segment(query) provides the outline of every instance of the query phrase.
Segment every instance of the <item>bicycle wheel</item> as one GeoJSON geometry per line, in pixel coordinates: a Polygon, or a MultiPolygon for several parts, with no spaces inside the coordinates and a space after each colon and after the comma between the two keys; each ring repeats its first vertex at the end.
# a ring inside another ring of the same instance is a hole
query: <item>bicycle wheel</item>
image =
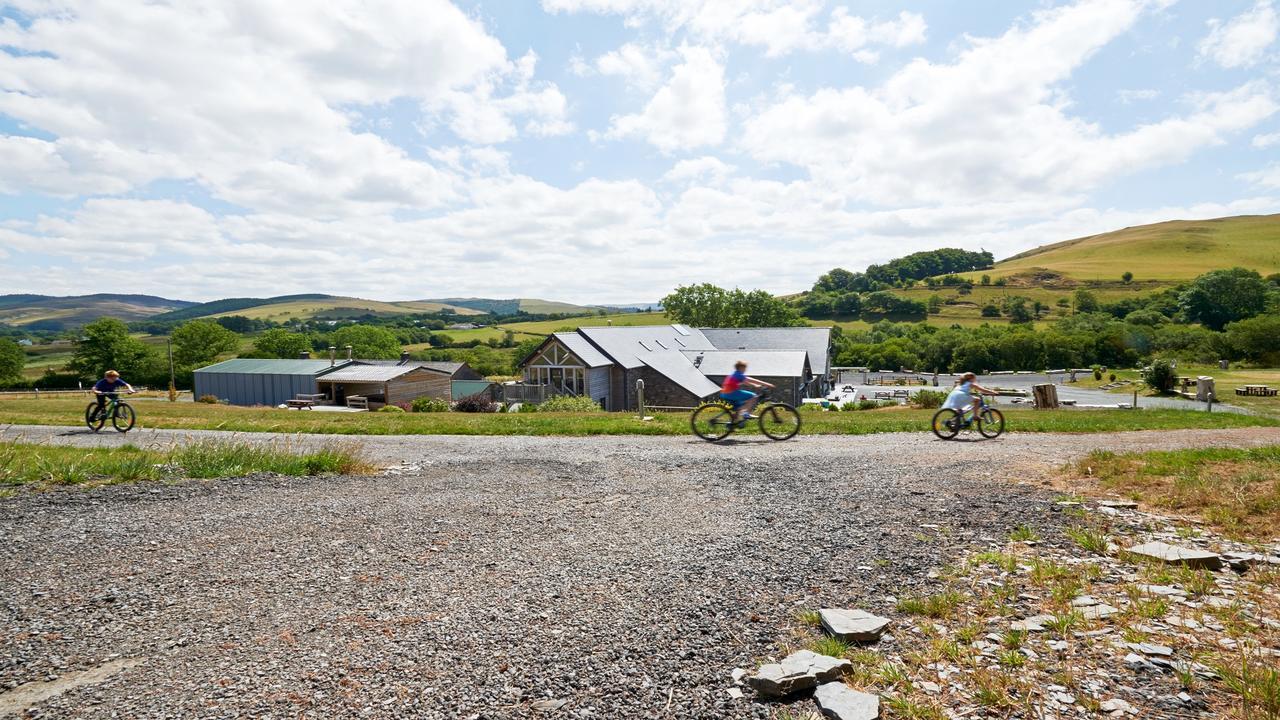
{"type": "Polygon", "coordinates": [[[87,407],[85,411],[85,421],[90,430],[97,432],[102,428],[105,423],[105,413],[98,413],[98,406],[96,402],[91,402],[87,407]]]}
{"type": "Polygon", "coordinates": [[[121,433],[126,433],[133,427],[136,418],[134,410],[127,404],[122,402],[117,404],[115,413],[112,418],[112,423],[114,428],[121,433]]]}
{"type": "Polygon", "coordinates": [[[767,436],[776,441],[780,441],[789,439],[797,434],[801,426],[801,418],[797,410],[789,405],[779,403],[769,405],[760,413],[759,420],[760,429],[767,436]]]}
{"type": "Polygon", "coordinates": [[[934,434],[941,439],[952,439],[959,434],[961,427],[961,413],[955,410],[947,408],[943,408],[932,417],[931,428],[934,434]]]}
{"type": "Polygon", "coordinates": [[[977,420],[978,429],[981,434],[988,439],[992,439],[996,438],[1002,434],[1005,428],[1005,422],[1003,414],[998,410],[991,408],[985,408],[980,414],[977,420]]]}
{"type": "Polygon", "coordinates": [[[702,439],[713,442],[724,438],[733,431],[733,417],[732,412],[728,407],[718,404],[707,404],[698,408],[692,413],[690,422],[693,432],[702,439]]]}

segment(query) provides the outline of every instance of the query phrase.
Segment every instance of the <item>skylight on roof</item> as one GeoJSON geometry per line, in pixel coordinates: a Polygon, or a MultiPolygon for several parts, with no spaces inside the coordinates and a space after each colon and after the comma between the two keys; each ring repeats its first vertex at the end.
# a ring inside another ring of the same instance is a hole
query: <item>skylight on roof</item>
{"type": "Polygon", "coordinates": [[[669,349],[668,347],[659,340],[654,340],[654,341],[657,345],[663,349],[669,349]]]}
{"type": "Polygon", "coordinates": [[[676,331],[679,335],[688,336],[692,334],[688,327],[682,324],[673,324],[672,326],[676,331]]]}
{"type": "Polygon", "coordinates": [[[686,343],[679,337],[674,337],[674,341],[683,347],[687,347],[686,343]]]}
{"type": "Polygon", "coordinates": [[[652,347],[651,349],[644,341],[636,341],[647,351],[652,351],[652,347]]]}

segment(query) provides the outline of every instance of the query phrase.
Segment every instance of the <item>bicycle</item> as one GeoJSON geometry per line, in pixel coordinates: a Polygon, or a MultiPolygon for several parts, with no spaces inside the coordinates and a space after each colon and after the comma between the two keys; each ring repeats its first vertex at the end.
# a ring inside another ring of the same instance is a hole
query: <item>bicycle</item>
{"type": "Polygon", "coordinates": [[[936,436],[944,440],[954,439],[961,431],[975,427],[984,438],[995,439],[1001,435],[1005,428],[1005,419],[1000,411],[992,407],[979,396],[975,396],[975,402],[962,411],[949,408],[942,408],[932,417],[931,428],[936,436]]]}
{"type": "MultiPolygon", "coordinates": [[[[735,414],[741,405],[720,400],[705,404],[694,410],[690,418],[691,428],[697,436],[710,442],[722,440],[738,429],[745,428],[748,420],[734,421],[735,414]]],[[[797,409],[788,404],[769,400],[768,392],[760,394],[756,408],[757,418],[761,432],[772,440],[779,441],[790,439],[800,431],[801,419],[797,409]]]]}
{"type": "Polygon", "coordinates": [[[107,395],[107,401],[100,413],[97,401],[90,402],[85,412],[85,423],[95,433],[101,430],[109,417],[113,426],[119,433],[126,433],[133,427],[136,420],[136,413],[128,403],[120,400],[116,394],[112,393],[107,395]]]}

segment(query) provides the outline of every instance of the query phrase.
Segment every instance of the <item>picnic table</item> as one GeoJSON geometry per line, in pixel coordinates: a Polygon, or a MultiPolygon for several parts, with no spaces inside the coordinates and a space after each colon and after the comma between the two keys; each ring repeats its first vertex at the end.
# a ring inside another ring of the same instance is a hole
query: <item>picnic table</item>
{"type": "Polygon", "coordinates": [[[1235,389],[1238,396],[1250,396],[1275,397],[1280,390],[1274,389],[1266,385],[1244,385],[1235,389]]]}
{"type": "Polygon", "coordinates": [[[290,399],[285,402],[287,406],[292,409],[311,409],[315,406],[316,401],[310,399],[296,398],[294,399],[290,399]]]}

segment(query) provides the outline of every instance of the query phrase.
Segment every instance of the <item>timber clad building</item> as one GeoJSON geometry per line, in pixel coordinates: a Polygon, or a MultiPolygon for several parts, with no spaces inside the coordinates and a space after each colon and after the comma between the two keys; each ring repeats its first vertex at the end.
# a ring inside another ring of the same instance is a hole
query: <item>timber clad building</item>
{"type": "Polygon", "coordinates": [[[617,327],[584,327],[572,332],[555,333],[519,364],[525,385],[543,386],[549,394],[564,394],[589,397],[611,412],[637,408],[636,380],[643,380],[646,406],[692,407],[715,394],[737,360],[747,361],[749,375],[779,386],[774,397],[796,405],[806,397],[821,397],[827,390],[830,350],[830,328],[736,328],[699,329],[676,325],[617,327]]]}
{"type": "Polygon", "coordinates": [[[465,363],[435,362],[410,360],[406,355],[399,360],[232,359],[196,370],[194,374],[194,397],[213,395],[233,405],[280,405],[301,396],[323,394],[325,404],[345,405],[350,397],[363,398],[372,409],[388,404],[406,404],[419,397],[428,396],[448,400],[463,397],[457,394],[459,387],[466,394],[474,394],[476,385],[483,387],[489,384],[465,363]]]}

